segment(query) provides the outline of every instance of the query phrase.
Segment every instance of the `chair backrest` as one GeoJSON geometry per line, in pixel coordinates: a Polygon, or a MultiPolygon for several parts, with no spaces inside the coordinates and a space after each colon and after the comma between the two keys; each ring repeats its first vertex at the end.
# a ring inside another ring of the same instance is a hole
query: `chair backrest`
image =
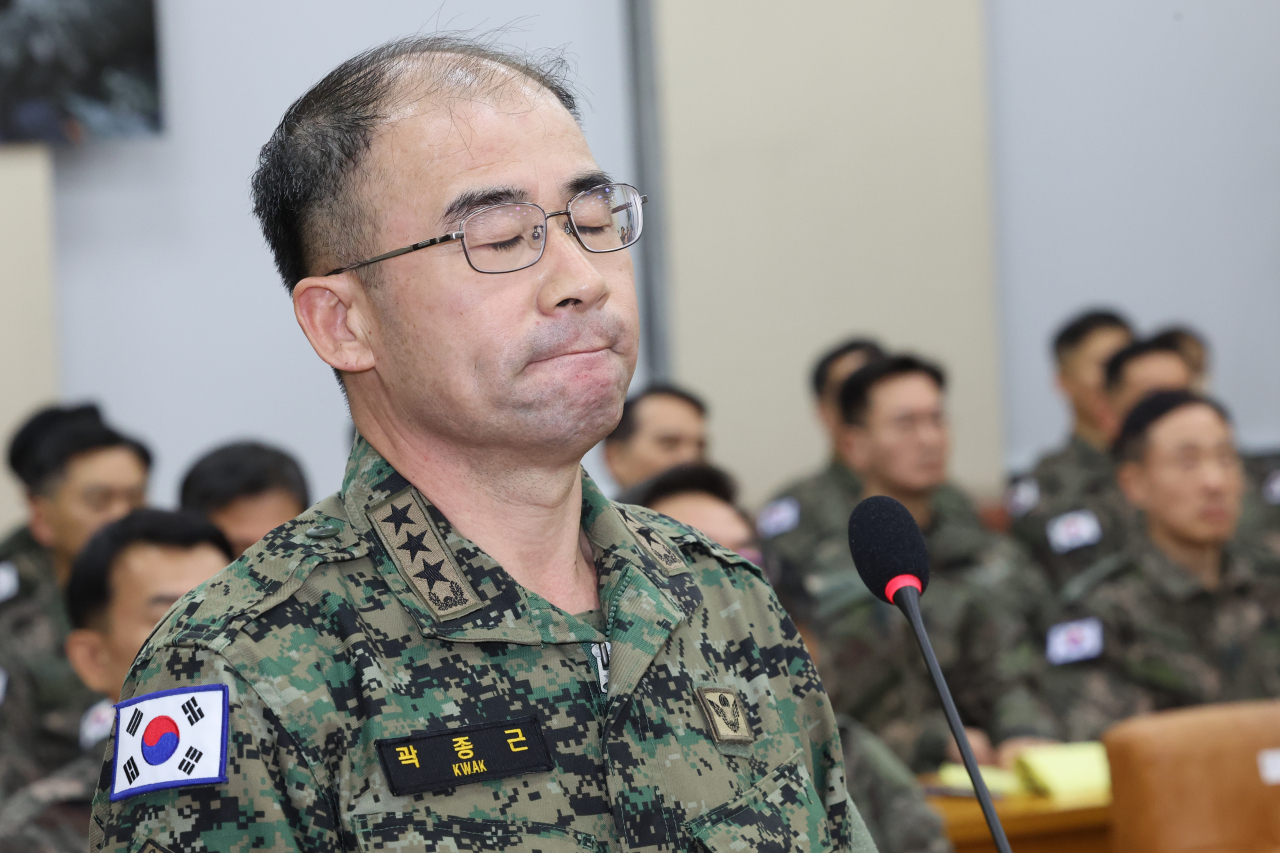
{"type": "Polygon", "coordinates": [[[1118,724],[1104,735],[1111,771],[1113,795],[1112,818],[1112,849],[1118,853],[1277,853],[1280,849],[1280,700],[1204,706],[1135,717],[1118,724]]]}

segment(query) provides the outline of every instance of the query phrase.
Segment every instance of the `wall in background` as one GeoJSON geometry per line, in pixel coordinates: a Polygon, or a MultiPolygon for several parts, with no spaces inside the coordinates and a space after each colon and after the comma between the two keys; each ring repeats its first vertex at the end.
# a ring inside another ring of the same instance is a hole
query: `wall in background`
{"type": "MultiPolygon", "coordinates": [[[[2,445],[3,458],[0,462],[7,474],[7,438],[32,410],[57,398],[58,382],[58,347],[54,314],[53,227],[53,185],[51,156],[46,148],[34,145],[0,146],[0,256],[4,265],[0,277],[0,314],[4,320],[0,343],[0,436],[6,437],[2,445]]],[[[23,515],[22,493],[15,479],[0,475],[0,536],[23,515]]]]}
{"type": "Polygon", "coordinates": [[[1030,463],[1043,448],[1061,441],[1068,427],[1066,411],[1053,392],[1048,340],[1065,316],[1092,303],[1124,308],[1146,329],[1172,321],[1184,321],[1206,332],[1213,346],[1215,390],[1233,410],[1243,442],[1254,447],[1280,444],[1280,153],[1280,4],[1258,0],[1153,0],[1137,4],[1109,0],[988,0],[1003,343],[1006,459],[1014,468],[1030,463]]]}
{"type": "Polygon", "coordinates": [[[197,455],[231,438],[250,437],[278,443],[300,455],[318,497],[337,489],[347,454],[349,421],[331,372],[313,353],[298,327],[250,210],[248,183],[259,150],[290,103],[337,64],[366,47],[421,31],[512,26],[503,41],[522,47],[569,47],[584,98],[585,131],[602,168],[629,179],[635,172],[626,16],[622,1],[573,0],[534,8],[514,0],[423,2],[397,0],[358,5],[337,0],[293,0],[265,3],[243,0],[162,0],[159,11],[165,130],[159,139],[100,143],[56,153],[57,261],[60,361],[64,397],[101,399],[109,417],[151,443],[158,454],[151,499],[161,505],[175,501],[179,476],[197,455]]]}
{"type": "Polygon", "coordinates": [[[1002,464],[1000,387],[992,270],[984,27],[979,1],[867,0],[858,3],[796,2],[785,7],[721,0],[693,3],[659,0],[657,34],[668,190],[669,287],[674,377],[707,396],[712,410],[713,456],[742,478],[747,500],[756,504],[785,481],[822,463],[827,451],[811,412],[807,373],[817,353],[852,333],[873,333],[894,348],[911,348],[943,362],[950,369],[955,477],[973,489],[990,494],[999,488],[1002,464]]]}

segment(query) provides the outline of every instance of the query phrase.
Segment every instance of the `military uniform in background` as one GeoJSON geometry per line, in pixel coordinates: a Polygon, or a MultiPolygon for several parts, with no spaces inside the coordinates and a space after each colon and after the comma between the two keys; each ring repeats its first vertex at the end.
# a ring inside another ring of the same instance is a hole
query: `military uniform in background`
{"type": "MultiPolygon", "coordinates": [[[[1050,618],[1039,611],[1053,600],[1042,574],[1015,542],[984,529],[976,519],[938,511],[925,533],[931,563],[929,586],[921,600],[921,613],[965,724],[982,728],[996,741],[1015,736],[1057,736],[1056,716],[1035,696],[1030,685],[1042,659],[1027,626],[1050,618]]],[[[907,620],[896,608],[877,600],[856,575],[844,526],[819,544],[807,585],[820,603],[811,623],[823,648],[820,658],[826,687],[836,710],[859,721],[886,742],[914,772],[934,771],[943,759],[951,737],[934,688],[907,620]]]]}
{"type": "Polygon", "coordinates": [[[342,491],[271,534],[226,571],[179,602],[145,647],[127,684],[104,778],[115,781],[95,797],[92,848],[137,852],[148,839],[169,850],[593,850],[778,849],[873,850],[870,838],[847,793],[835,719],[809,657],[758,569],[694,531],[648,511],[611,504],[584,474],[582,523],[599,573],[602,611],[570,616],[517,584],[362,440],[356,440],[342,491]]]}
{"type": "Polygon", "coordinates": [[[65,657],[64,644],[71,627],[48,551],[36,543],[27,528],[20,528],[0,546],[0,669],[4,669],[5,688],[0,706],[0,798],[77,758],[82,750],[82,727],[93,723],[86,715],[101,698],[83,686],[65,657]]]}
{"type": "Polygon", "coordinates": [[[1078,436],[1072,436],[1065,447],[1044,456],[1030,473],[1014,479],[1007,494],[1006,506],[1012,519],[1011,533],[1046,571],[1051,584],[1058,589],[1100,559],[1123,549],[1136,530],[1137,518],[1115,483],[1114,466],[1109,455],[1078,436]]]}
{"type": "Polygon", "coordinates": [[[99,783],[103,767],[101,742],[97,751],[89,751],[58,771],[22,789],[6,800],[0,810],[0,853],[85,853],[89,848],[89,828],[93,796],[99,783]]]}
{"type": "Polygon", "coordinates": [[[1280,559],[1280,450],[1262,453],[1242,454],[1248,486],[1248,498],[1245,503],[1241,526],[1246,533],[1259,541],[1280,559]]]}
{"type": "Polygon", "coordinates": [[[1103,559],[1073,580],[1062,590],[1063,616],[1045,632],[1047,667],[1043,672],[1045,697],[1062,712],[1065,735],[1071,740],[1095,740],[1112,724],[1138,713],[1215,702],[1280,697],[1280,579],[1266,562],[1270,558],[1238,544],[1228,546],[1220,586],[1211,591],[1142,535],[1123,552],[1103,559]]]}
{"type": "Polygon", "coordinates": [[[947,839],[941,817],[926,801],[923,790],[906,766],[882,741],[850,718],[842,716],[839,720],[848,789],[880,853],[950,853],[952,846],[947,839]]]}
{"type": "MultiPolygon", "coordinates": [[[[836,531],[846,531],[850,514],[863,497],[863,484],[858,474],[838,460],[833,460],[826,468],[816,474],[796,482],[781,491],[757,516],[758,532],[771,559],[787,563],[804,577],[829,571],[842,571],[853,568],[846,541],[842,555],[823,553],[836,531]]],[[[967,519],[980,523],[972,503],[962,490],[951,484],[943,484],[935,493],[933,503],[935,511],[948,518],[967,519]]]]}

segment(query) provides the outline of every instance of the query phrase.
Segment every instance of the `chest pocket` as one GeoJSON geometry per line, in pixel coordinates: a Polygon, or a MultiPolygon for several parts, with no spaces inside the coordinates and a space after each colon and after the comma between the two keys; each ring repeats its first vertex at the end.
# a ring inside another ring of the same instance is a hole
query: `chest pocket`
{"type": "Polygon", "coordinates": [[[831,844],[825,807],[802,760],[802,752],[798,750],[790,759],[736,799],[688,823],[686,829],[702,850],[708,852],[754,850],[801,851],[830,849],[831,844]]]}
{"type": "Polygon", "coordinates": [[[608,848],[587,834],[569,831],[551,824],[494,820],[473,820],[430,815],[402,814],[358,815],[353,822],[361,851],[387,853],[489,853],[496,850],[505,853],[582,853],[586,851],[606,853],[608,848]]]}

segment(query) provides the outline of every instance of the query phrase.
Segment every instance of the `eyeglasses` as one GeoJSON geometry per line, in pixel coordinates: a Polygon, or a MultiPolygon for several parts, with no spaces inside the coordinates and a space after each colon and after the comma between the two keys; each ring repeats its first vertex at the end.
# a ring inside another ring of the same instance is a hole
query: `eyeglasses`
{"type": "Polygon", "coordinates": [[[504,203],[483,208],[468,215],[460,222],[460,230],[429,239],[336,269],[326,274],[331,276],[450,241],[460,240],[469,265],[478,272],[490,274],[513,272],[530,267],[541,259],[546,245],[547,220],[560,216],[567,217],[563,228],[567,234],[572,234],[586,251],[593,253],[615,252],[635,244],[641,235],[643,220],[641,206],[648,201],[635,187],[622,183],[611,183],[588,189],[574,196],[563,211],[547,213],[538,205],[530,203],[504,203]]]}

